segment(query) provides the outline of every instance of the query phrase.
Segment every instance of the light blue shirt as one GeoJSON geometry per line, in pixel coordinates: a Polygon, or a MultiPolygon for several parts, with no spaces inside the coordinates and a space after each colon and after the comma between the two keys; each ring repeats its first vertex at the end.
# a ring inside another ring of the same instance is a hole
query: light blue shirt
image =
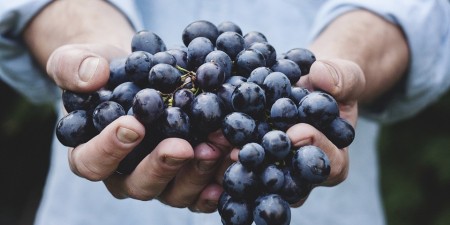
{"type": "MultiPolygon", "coordinates": [[[[140,0],[132,1],[111,0],[129,19],[137,31],[145,28],[153,31],[162,37],[168,47],[181,44],[181,32],[188,23],[198,19],[206,19],[216,24],[225,20],[231,20],[240,25],[244,33],[254,30],[260,31],[266,35],[270,43],[281,53],[296,47],[307,47],[308,43],[332,20],[343,13],[359,8],[365,8],[402,27],[411,50],[411,62],[408,75],[404,84],[404,89],[398,90],[380,111],[364,111],[365,116],[388,122],[411,116],[434,101],[448,89],[450,82],[450,8],[447,0],[403,0],[393,1],[359,0],[313,0],[253,1],[249,0],[195,1],[171,0],[149,1],[140,0]]],[[[52,161],[42,202],[38,212],[36,225],[82,225],[97,224],[114,225],[139,224],[178,225],[185,224],[200,225],[221,224],[218,214],[197,214],[185,209],[172,208],[155,201],[144,202],[130,199],[120,200],[114,199],[101,182],[91,182],[76,176],[69,169],[65,147],[54,141],[52,155],[52,161]]],[[[372,120],[361,118],[356,129],[356,139],[350,147],[350,169],[348,178],[342,183],[334,187],[322,187],[314,189],[304,206],[292,210],[292,224],[308,225],[349,224],[381,225],[385,223],[379,189],[377,157],[375,146],[379,126],[372,120]]],[[[35,102],[54,101],[59,97],[56,88],[36,66],[23,44],[18,38],[26,23],[47,1],[16,0],[12,1],[0,1],[0,77],[35,102]]]]}

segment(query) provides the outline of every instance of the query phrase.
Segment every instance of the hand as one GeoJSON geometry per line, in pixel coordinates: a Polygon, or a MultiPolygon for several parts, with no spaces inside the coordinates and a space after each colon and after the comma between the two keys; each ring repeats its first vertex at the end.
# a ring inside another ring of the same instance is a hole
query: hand
{"type": "MultiPolygon", "coordinates": [[[[192,211],[211,212],[215,210],[219,196],[222,190],[220,186],[212,182],[219,162],[230,150],[230,145],[219,131],[209,135],[209,141],[193,148],[187,141],[176,138],[166,139],[159,143],[153,151],[141,161],[134,171],[127,176],[114,173],[121,160],[138,145],[145,135],[145,129],[137,119],[131,116],[122,116],[109,125],[98,135],[86,143],[73,148],[69,149],[69,161],[72,172],[91,181],[103,181],[111,194],[117,198],[132,198],[142,200],[157,199],[168,205],[176,207],[189,207],[192,211]]],[[[107,83],[109,71],[108,61],[115,57],[126,55],[127,53],[113,46],[103,45],[85,44],[81,45],[67,45],[59,48],[52,53],[47,64],[47,71],[49,75],[61,88],[81,92],[95,91],[107,83]]]]}

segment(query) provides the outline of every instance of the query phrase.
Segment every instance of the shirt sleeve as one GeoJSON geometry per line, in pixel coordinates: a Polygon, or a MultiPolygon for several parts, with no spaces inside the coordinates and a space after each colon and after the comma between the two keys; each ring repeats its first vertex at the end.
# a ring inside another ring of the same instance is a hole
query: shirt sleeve
{"type": "MultiPolygon", "coordinates": [[[[0,0],[0,79],[7,84],[26,97],[32,102],[37,104],[53,102],[58,99],[60,94],[59,90],[54,83],[37,64],[28,50],[21,37],[22,33],[29,21],[45,7],[52,0],[0,0]]],[[[135,29],[138,29],[142,27],[136,8],[134,1],[111,0],[109,2],[124,14],[135,29]]]]}
{"type": "Polygon", "coordinates": [[[383,122],[389,123],[413,116],[425,107],[439,99],[448,89],[450,84],[450,3],[446,0],[409,0],[387,1],[363,0],[337,0],[327,2],[320,11],[316,21],[313,27],[312,38],[316,37],[333,19],[349,11],[357,9],[363,9],[371,11],[391,22],[400,26],[405,34],[410,51],[410,62],[407,75],[400,85],[379,102],[361,109],[361,115],[383,122]]]}

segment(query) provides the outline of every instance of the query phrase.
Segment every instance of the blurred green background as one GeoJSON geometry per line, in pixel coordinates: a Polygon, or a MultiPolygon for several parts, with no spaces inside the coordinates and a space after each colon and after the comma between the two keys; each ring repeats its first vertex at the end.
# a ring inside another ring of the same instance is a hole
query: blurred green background
{"type": "MultiPolygon", "coordinates": [[[[381,165],[381,187],[388,219],[388,224],[393,225],[446,225],[450,224],[450,94],[446,94],[441,100],[413,118],[396,124],[383,127],[379,142],[380,150],[379,154],[381,165]]],[[[4,84],[0,82],[0,177],[1,181],[0,190],[0,225],[30,225],[34,217],[34,210],[38,204],[48,167],[51,136],[55,122],[55,116],[52,106],[37,106],[31,104],[4,84]]]]}

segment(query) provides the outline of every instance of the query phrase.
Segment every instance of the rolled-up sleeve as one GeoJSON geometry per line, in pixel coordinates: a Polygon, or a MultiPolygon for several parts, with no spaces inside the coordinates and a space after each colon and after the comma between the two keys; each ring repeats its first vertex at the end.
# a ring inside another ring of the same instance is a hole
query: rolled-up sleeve
{"type": "MultiPolygon", "coordinates": [[[[39,104],[40,103],[54,102],[59,96],[59,90],[35,61],[23,41],[21,36],[23,31],[31,19],[41,11],[52,0],[0,0],[0,79],[28,98],[31,102],[39,104]]],[[[109,2],[124,14],[135,29],[140,29],[142,26],[134,1],[110,0],[109,2]]]]}
{"type": "Polygon", "coordinates": [[[366,107],[361,109],[362,115],[384,122],[391,122],[412,116],[427,106],[435,101],[447,91],[450,85],[450,3],[446,0],[409,0],[387,1],[365,0],[338,0],[327,2],[321,10],[316,20],[312,34],[312,39],[318,35],[333,19],[347,12],[357,9],[364,9],[375,13],[389,21],[400,26],[405,34],[410,51],[410,62],[407,75],[403,81],[402,88],[393,91],[389,98],[383,100],[382,107],[366,107]]]}

